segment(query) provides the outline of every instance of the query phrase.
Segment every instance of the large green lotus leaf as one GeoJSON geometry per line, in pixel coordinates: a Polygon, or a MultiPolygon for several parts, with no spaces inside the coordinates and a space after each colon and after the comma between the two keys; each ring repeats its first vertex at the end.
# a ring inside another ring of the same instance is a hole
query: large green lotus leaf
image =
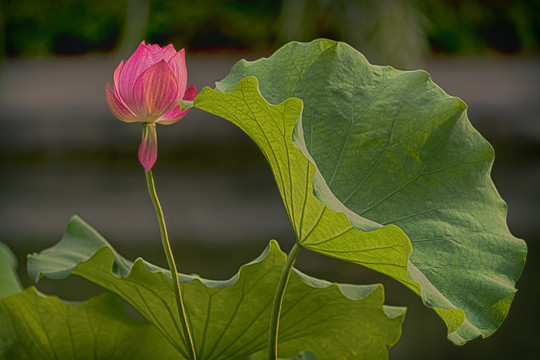
{"type": "Polygon", "coordinates": [[[470,126],[463,101],[446,95],[423,71],[405,72],[369,64],[363,56],[348,45],[327,40],[317,40],[307,44],[291,43],[278,50],[272,57],[253,62],[239,61],[226,78],[217,84],[217,90],[235,93],[236,102],[208,105],[211,92],[206,89],[195,101],[195,106],[222,116],[238,125],[255,140],[269,161],[299,241],[304,247],[323,254],[366,266],[394,277],[421,295],[425,304],[435,309],[447,324],[450,339],[459,345],[480,335],[488,336],[496,330],[506,315],[515,292],[514,285],[523,268],[526,251],[525,243],[511,235],[506,224],[506,205],[499,196],[489,176],[493,158],[493,148],[470,126]],[[247,95],[236,89],[245,87],[243,78],[253,75],[259,79],[262,96],[272,104],[293,102],[292,97],[303,99],[304,107],[292,140],[315,166],[306,166],[304,173],[300,170],[304,164],[290,147],[292,114],[282,123],[283,116],[275,116],[253,102],[251,92],[247,95]],[[316,206],[312,203],[310,185],[313,178],[314,196],[330,209],[345,213],[355,228],[366,231],[363,236],[339,222],[323,222],[328,208],[321,207],[321,221],[309,224],[316,206]],[[414,250],[408,263],[403,261],[405,237],[410,239],[414,250]],[[332,230],[349,231],[344,236],[330,235],[332,230]],[[381,250],[372,260],[365,257],[374,253],[371,249],[381,250]]]}
{"type": "Polygon", "coordinates": [[[309,248],[315,244],[322,246],[326,243],[336,240],[349,245],[343,249],[335,249],[336,253],[356,254],[363,265],[406,281],[407,262],[412,250],[410,242],[402,230],[393,225],[382,227],[369,233],[357,230],[343,213],[333,211],[314,197],[313,193],[312,182],[316,169],[292,142],[293,129],[302,112],[302,101],[297,98],[290,98],[277,105],[270,105],[259,93],[257,77],[247,77],[239,81],[234,89],[224,85],[228,82],[217,83],[219,91],[204,88],[194,101],[193,106],[222,117],[235,124],[251,137],[259,147],[270,164],[290,220],[300,244],[309,248]]]}
{"type": "Polygon", "coordinates": [[[43,295],[35,288],[31,287],[23,291],[15,271],[16,262],[12,253],[4,244],[0,243],[0,274],[1,278],[0,289],[0,359],[45,359],[67,360],[72,359],[113,359],[117,358],[140,359],[156,358],[163,359],[176,359],[178,355],[174,349],[152,325],[134,320],[125,314],[123,305],[119,302],[117,297],[108,292],[83,303],[65,302],[54,296],[43,295]]]}
{"type": "MultiPolygon", "coordinates": [[[[333,284],[307,276],[294,270],[284,301],[280,329],[280,356],[293,357],[303,350],[312,351],[319,360],[340,358],[345,359],[386,359],[388,347],[396,343],[400,336],[404,309],[385,306],[382,285],[365,286],[333,284]]],[[[243,359],[266,348],[271,307],[274,294],[286,256],[273,240],[260,257],[245,266],[232,279],[225,281],[213,281],[186,275],[179,275],[185,304],[195,344],[198,359],[243,359]]],[[[181,354],[186,354],[169,272],[139,259],[133,263],[120,256],[96,231],[77,217],[72,217],[63,238],[56,246],[29,257],[29,275],[36,280],[44,275],[50,278],[63,278],[71,274],[79,275],[121,296],[133,306],[168,339],[181,354]]]]}

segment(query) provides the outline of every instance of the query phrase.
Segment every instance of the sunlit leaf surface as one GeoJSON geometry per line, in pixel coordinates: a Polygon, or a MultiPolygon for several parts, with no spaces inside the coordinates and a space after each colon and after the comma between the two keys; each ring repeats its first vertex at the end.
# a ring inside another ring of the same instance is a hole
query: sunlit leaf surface
{"type": "Polygon", "coordinates": [[[494,150],[470,125],[463,101],[445,94],[424,71],[405,72],[369,64],[363,56],[348,45],[327,40],[318,40],[307,44],[291,43],[278,50],[272,57],[253,62],[239,61],[226,78],[217,84],[216,90],[205,89],[194,102],[194,106],[225,118],[239,126],[255,141],[268,160],[299,242],[306,248],[336,258],[357,263],[389,275],[402,282],[418,294],[426,305],[435,309],[445,322],[452,341],[460,345],[480,335],[488,336],[496,330],[506,315],[515,292],[515,283],[521,272],[525,261],[526,247],[523,241],[512,236],[506,225],[506,206],[498,194],[490,178],[494,150]],[[267,106],[258,96],[258,90],[266,101],[279,107],[267,106]],[[305,160],[293,146],[293,142],[310,161],[305,160]]]}
{"type": "MultiPolygon", "coordinates": [[[[404,309],[393,307],[383,306],[384,297],[382,285],[357,286],[333,284],[310,277],[294,270],[284,301],[280,329],[280,356],[293,357],[303,350],[311,351],[320,359],[384,359],[388,357],[388,347],[396,343],[400,336],[404,309]]],[[[243,359],[266,348],[271,305],[285,256],[273,240],[260,257],[241,268],[234,277],[226,281],[213,281],[180,274],[184,299],[199,359],[243,359]]],[[[72,274],[79,275],[119,295],[133,305],[185,358],[186,350],[177,313],[170,273],[140,259],[132,263],[116,253],[107,241],[78,217],[73,217],[69,224],[63,239],[55,246],[29,258],[29,275],[36,280],[43,276],[59,279],[72,274]]]]}
{"type": "Polygon", "coordinates": [[[73,360],[80,359],[133,359],[138,360],[156,358],[167,360],[178,359],[178,354],[174,349],[152,325],[135,320],[125,314],[124,306],[120,303],[117,297],[109,293],[105,293],[86,302],[66,302],[57,297],[41,294],[36,288],[31,287],[23,291],[20,287],[13,291],[8,291],[6,284],[19,284],[15,270],[13,256],[7,247],[0,243],[0,261],[2,281],[0,285],[0,359],[10,360],[41,359],[73,360]],[[9,264],[9,268],[3,266],[9,264]]]}

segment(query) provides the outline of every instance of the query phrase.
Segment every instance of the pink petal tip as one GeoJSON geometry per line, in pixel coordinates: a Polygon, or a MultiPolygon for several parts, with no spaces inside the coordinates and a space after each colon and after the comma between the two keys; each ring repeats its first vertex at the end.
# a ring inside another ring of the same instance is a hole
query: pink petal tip
{"type": "Polygon", "coordinates": [[[155,163],[157,159],[157,136],[155,126],[156,125],[152,123],[142,125],[146,127],[146,132],[145,136],[140,145],[138,153],[138,157],[140,162],[144,168],[146,172],[150,171],[155,163]]]}

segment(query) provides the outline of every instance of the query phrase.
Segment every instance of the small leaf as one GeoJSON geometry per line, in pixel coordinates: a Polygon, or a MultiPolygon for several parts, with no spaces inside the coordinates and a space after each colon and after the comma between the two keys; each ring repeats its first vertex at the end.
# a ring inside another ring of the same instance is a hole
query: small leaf
{"type": "Polygon", "coordinates": [[[187,109],[189,109],[193,107],[193,101],[187,100],[182,100],[182,99],[178,101],[181,109],[183,111],[187,109]]]}
{"type": "Polygon", "coordinates": [[[14,255],[9,248],[5,244],[0,242],[0,299],[22,291],[22,287],[20,283],[19,279],[16,273],[17,261],[14,255]]]}
{"type": "MultiPolygon", "coordinates": [[[[321,360],[345,358],[386,359],[388,347],[396,343],[400,336],[404,309],[383,306],[384,298],[382,286],[339,285],[312,278],[295,270],[291,278],[284,301],[281,323],[280,356],[293,357],[303,350],[311,351],[321,360]]],[[[226,281],[213,281],[185,275],[179,276],[197,353],[199,360],[242,359],[266,348],[268,324],[273,296],[286,257],[273,240],[260,257],[241,267],[239,273],[226,281]]],[[[43,275],[53,278],[64,278],[71,273],[79,275],[121,296],[132,305],[170,341],[179,353],[186,354],[169,271],[157,267],[138,258],[134,264],[117,254],[105,240],[78,217],[73,217],[69,223],[63,239],[55,246],[29,258],[29,273],[35,280],[43,275]]]]}

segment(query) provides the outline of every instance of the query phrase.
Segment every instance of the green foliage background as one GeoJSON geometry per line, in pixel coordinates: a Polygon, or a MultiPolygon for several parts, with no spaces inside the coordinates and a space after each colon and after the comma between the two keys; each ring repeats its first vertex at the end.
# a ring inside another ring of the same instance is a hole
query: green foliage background
{"type": "Polygon", "coordinates": [[[243,0],[203,0],[199,1],[179,0],[3,0],[0,4],[3,18],[5,53],[10,56],[31,56],[49,54],[73,54],[111,50],[124,39],[126,31],[133,31],[127,23],[134,14],[137,29],[146,34],[146,40],[161,43],[173,43],[189,49],[236,48],[255,50],[274,50],[290,40],[307,41],[317,37],[326,37],[345,41],[369,54],[370,50],[383,61],[399,46],[400,51],[421,51],[424,45],[435,51],[453,53],[538,51],[540,47],[540,0],[495,1],[467,0],[416,0],[412,1],[338,0],[332,1],[310,0],[251,1],[243,0]],[[398,34],[407,43],[393,41],[398,34]]]}

